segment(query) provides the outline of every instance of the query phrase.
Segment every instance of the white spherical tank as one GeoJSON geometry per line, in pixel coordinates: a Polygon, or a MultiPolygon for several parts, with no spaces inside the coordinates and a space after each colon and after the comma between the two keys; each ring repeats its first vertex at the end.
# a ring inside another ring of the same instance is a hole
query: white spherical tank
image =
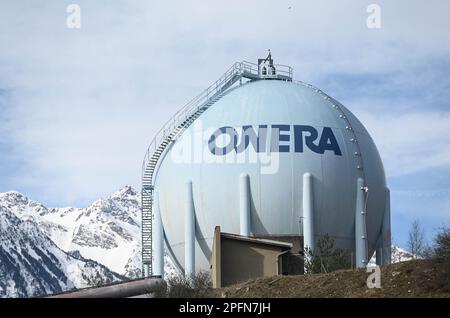
{"type": "Polygon", "coordinates": [[[355,251],[355,209],[358,178],[363,178],[368,189],[365,202],[368,251],[369,257],[373,254],[382,228],[386,197],[386,182],[382,162],[376,147],[368,132],[356,117],[340,103],[309,85],[278,80],[259,80],[246,83],[230,90],[210,107],[171,144],[161,160],[154,177],[154,186],[158,193],[160,211],[167,247],[176,265],[183,269],[185,261],[185,212],[186,183],[191,181],[195,215],[195,270],[209,270],[213,236],[215,226],[221,226],[221,232],[240,234],[240,183],[242,174],[249,176],[250,190],[250,229],[253,236],[303,235],[303,175],[310,172],[312,179],[314,226],[314,237],[316,241],[327,234],[333,238],[336,245],[351,252],[355,251]]]}

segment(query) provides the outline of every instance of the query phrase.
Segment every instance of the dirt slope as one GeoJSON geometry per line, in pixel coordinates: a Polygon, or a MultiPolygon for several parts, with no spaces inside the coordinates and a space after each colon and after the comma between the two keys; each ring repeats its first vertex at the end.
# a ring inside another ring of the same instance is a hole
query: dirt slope
{"type": "Polygon", "coordinates": [[[278,276],[253,280],[240,284],[216,290],[218,297],[339,297],[443,297],[450,298],[450,287],[449,270],[443,265],[430,260],[414,260],[385,266],[381,268],[381,289],[368,289],[366,283],[368,275],[365,270],[344,270],[326,274],[317,274],[293,276],[278,276]]]}

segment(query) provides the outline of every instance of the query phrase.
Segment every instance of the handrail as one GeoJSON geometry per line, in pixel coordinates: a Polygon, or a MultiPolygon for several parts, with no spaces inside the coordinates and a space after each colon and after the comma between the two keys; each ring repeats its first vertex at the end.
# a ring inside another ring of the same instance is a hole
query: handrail
{"type": "Polygon", "coordinates": [[[167,136],[166,132],[170,132],[182,121],[194,113],[192,110],[196,106],[200,106],[204,100],[205,102],[211,97],[218,92],[222,86],[235,75],[239,75],[244,68],[244,63],[236,62],[216,81],[211,85],[187,103],[170,118],[155,135],[146,152],[143,163],[142,173],[144,173],[146,164],[150,158],[151,153],[155,150],[162,140],[167,136]]]}
{"type": "MultiPolygon", "coordinates": [[[[244,60],[240,62],[235,62],[219,79],[188,102],[171,117],[155,135],[147,149],[143,162],[142,171],[142,178],[144,176],[146,165],[151,156],[167,135],[171,133],[176,127],[178,125],[190,116],[194,114],[198,109],[212,97],[223,89],[223,85],[224,85],[235,76],[241,76],[245,73],[258,77],[258,65],[244,60]]],[[[292,68],[288,66],[279,64],[274,64],[275,67],[278,74],[286,76],[292,79],[292,68]]]]}

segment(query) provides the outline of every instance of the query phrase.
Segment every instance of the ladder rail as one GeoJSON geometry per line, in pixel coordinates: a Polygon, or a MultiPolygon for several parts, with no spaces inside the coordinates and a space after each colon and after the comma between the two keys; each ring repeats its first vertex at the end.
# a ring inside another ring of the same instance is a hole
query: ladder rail
{"type": "MultiPolygon", "coordinates": [[[[235,75],[241,75],[244,65],[249,62],[236,62],[215,82],[203,91],[192,99],[173,115],[162,127],[155,135],[148,148],[147,149],[143,162],[142,169],[144,171],[147,162],[151,155],[163,139],[167,136],[167,132],[172,130],[180,123],[194,113],[203,102],[208,100],[213,95],[219,91],[221,87],[225,84],[235,75]]],[[[245,65],[246,70],[250,68],[245,65]]]]}

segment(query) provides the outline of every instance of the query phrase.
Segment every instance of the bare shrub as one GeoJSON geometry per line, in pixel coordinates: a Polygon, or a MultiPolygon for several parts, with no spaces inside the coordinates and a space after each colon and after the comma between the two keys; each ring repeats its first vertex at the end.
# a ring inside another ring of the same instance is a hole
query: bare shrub
{"type": "Polygon", "coordinates": [[[444,289],[450,291],[450,228],[442,228],[440,232],[436,236],[434,242],[434,257],[437,262],[443,266],[441,266],[442,270],[438,274],[438,278],[444,289]]]}
{"type": "Polygon", "coordinates": [[[414,220],[411,226],[409,233],[409,238],[407,243],[409,252],[412,254],[413,258],[422,258],[426,257],[429,252],[429,249],[426,244],[425,239],[425,234],[423,228],[418,220],[414,220]]]}
{"type": "Polygon", "coordinates": [[[450,228],[443,228],[437,235],[435,239],[435,245],[434,252],[435,256],[437,259],[450,265],[450,228]]]}
{"type": "Polygon", "coordinates": [[[165,291],[165,297],[172,298],[205,298],[214,297],[212,286],[211,278],[209,273],[204,271],[200,271],[191,277],[186,277],[181,274],[173,276],[167,279],[167,288],[165,291]]]}

